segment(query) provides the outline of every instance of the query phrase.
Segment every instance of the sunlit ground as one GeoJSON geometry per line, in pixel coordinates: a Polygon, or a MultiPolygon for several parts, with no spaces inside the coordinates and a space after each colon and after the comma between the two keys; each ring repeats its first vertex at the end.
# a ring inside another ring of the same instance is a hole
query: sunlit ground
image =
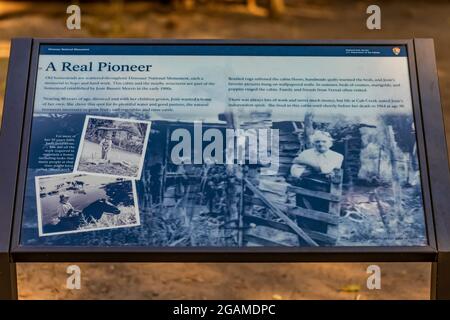
{"type": "Polygon", "coordinates": [[[366,271],[368,264],[210,264],[180,264],[168,263],[154,264],[80,264],[82,274],[81,290],[67,290],[66,285],[66,269],[69,264],[19,264],[19,290],[21,299],[269,299],[351,299],[428,299],[430,283],[430,264],[379,264],[382,272],[381,290],[369,290],[366,285],[368,275],[366,271]]]}

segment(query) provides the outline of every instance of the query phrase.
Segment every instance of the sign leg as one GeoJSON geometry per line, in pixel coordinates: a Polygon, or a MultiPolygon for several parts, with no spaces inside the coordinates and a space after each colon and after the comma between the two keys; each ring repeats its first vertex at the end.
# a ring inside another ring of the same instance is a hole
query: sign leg
{"type": "Polygon", "coordinates": [[[432,266],[431,292],[431,298],[438,300],[450,300],[450,252],[438,252],[438,261],[433,263],[432,266]]]}
{"type": "Polygon", "coordinates": [[[0,300],[18,300],[17,289],[17,284],[16,267],[15,263],[11,263],[9,259],[9,254],[0,254],[0,300]]]}

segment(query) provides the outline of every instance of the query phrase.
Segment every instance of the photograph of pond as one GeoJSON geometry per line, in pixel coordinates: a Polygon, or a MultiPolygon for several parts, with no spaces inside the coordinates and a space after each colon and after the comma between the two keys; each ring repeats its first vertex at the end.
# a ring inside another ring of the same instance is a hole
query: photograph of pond
{"type": "Polygon", "coordinates": [[[115,228],[136,226],[140,224],[136,192],[134,181],[116,178],[93,176],[82,174],[60,174],[36,177],[36,191],[38,215],[39,235],[44,236],[115,228]]]}

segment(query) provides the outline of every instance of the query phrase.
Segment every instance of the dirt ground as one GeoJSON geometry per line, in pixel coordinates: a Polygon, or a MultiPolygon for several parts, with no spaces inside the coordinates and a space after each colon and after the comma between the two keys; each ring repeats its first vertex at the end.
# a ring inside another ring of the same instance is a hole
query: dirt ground
{"type": "Polygon", "coordinates": [[[43,264],[20,264],[18,270],[20,299],[270,299],[425,299],[429,299],[430,269],[429,264],[380,264],[382,275],[381,290],[367,290],[366,285],[366,269],[369,264],[202,264],[196,263],[190,264],[161,263],[163,264],[94,264],[88,265],[80,264],[82,281],[80,290],[66,290],[66,269],[68,264],[55,265],[43,264]]]}
{"type": "MultiPolygon", "coordinates": [[[[82,4],[82,30],[70,31],[65,28],[65,2],[35,4],[24,2],[16,3],[0,1],[0,110],[4,91],[10,37],[49,37],[122,37],[163,38],[237,38],[300,39],[358,39],[432,37],[435,41],[441,92],[447,128],[450,128],[450,37],[448,32],[450,24],[450,1],[376,1],[382,11],[382,30],[370,31],[365,28],[366,8],[373,1],[361,1],[287,0],[287,12],[279,19],[272,19],[249,12],[244,5],[222,5],[206,3],[198,5],[194,11],[177,10],[154,3],[122,3],[118,1],[82,4]]],[[[69,290],[65,289],[67,265],[53,264],[19,264],[18,269],[20,299],[106,299],[115,298],[138,299],[265,299],[427,299],[429,295],[430,264],[382,264],[382,290],[369,290],[365,288],[367,264],[197,264],[102,264],[90,265],[80,264],[82,271],[82,290],[69,290]]],[[[446,137],[450,142],[450,129],[446,137]]]]}

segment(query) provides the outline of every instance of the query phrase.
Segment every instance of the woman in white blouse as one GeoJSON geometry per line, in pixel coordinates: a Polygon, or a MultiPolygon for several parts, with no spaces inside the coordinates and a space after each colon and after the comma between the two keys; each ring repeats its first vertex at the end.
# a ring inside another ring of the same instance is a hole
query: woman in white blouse
{"type": "Polygon", "coordinates": [[[316,132],[310,137],[314,147],[303,151],[293,160],[293,165],[291,168],[291,175],[298,178],[305,173],[311,171],[316,173],[329,174],[335,169],[340,169],[342,165],[343,159],[342,155],[330,149],[333,144],[331,136],[326,131],[314,131],[316,132]]]}

